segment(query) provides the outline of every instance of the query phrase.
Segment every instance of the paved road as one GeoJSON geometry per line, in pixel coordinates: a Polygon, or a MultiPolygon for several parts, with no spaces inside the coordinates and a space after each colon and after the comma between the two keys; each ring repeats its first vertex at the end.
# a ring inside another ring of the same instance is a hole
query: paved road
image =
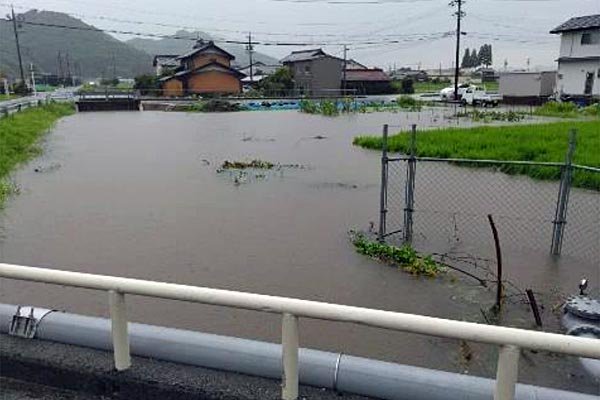
{"type": "MultiPolygon", "coordinates": [[[[85,398],[97,399],[158,400],[280,400],[281,386],[280,381],[149,359],[141,357],[133,357],[132,367],[128,371],[114,372],[112,354],[107,352],[35,339],[31,340],[18,338],[2,334],[0,338],[0,386],[1,400],[24,399],[70,399],[77,400],[85,398]]],[[[333,391],[303,386],[300,391],[300,400],[370,400],[364,396],[340,394],[333,391]]]]}
{"type": "Polygon", "coordinates": [[[72,391],[57,389],[52,387],[8,378],[0,377],[0,400],[103,400],[112,399],[109,397],[101,397],[93,396],[87,393],[80,393],[72,391]]]}

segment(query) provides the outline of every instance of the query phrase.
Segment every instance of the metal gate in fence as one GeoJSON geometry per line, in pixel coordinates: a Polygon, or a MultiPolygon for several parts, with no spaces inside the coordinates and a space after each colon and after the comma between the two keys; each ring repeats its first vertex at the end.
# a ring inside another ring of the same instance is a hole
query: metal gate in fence
{"type": "Polygon", "coordinates": [[[505,246],[527,251],[548,252],[554,255],[569,254],[591,261],[600,259],[600,192],[572,188],[573,174],[600,174],[600,169],[573,164],[572,160],[576,145],[576,131],[571,132],[564,163],[421,157],[417,157],[418,135],[413,124],[407,155],[391,155],[388,151],[388,125],[383,130],[383,144],[381,163],[381,179],[379,240],[395,243],[407,243],[419,250],[441,253],[459,251],[471,254],[492,254],[493,242],[487,218],[491,214],[500,230],[505,246]],[[510,175],[517,168],[533,166],[554,171],[562,177],[558,182],[536,180],[520,175],[510,175]],[[484,168],[464,168],[475,166],[484,168]]]}

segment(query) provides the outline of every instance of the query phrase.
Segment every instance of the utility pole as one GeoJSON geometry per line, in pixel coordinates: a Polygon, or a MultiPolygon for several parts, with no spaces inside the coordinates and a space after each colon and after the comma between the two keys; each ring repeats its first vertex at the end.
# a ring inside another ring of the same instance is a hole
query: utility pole
{"type": "Polygon", "coordinates": [[[30,63],[30,67],[31,79],[32,88],[34,96],[37,96],[37,92],[35,80],[34,69],[33,63],[30,63]]]}
{"type": "Polygon", "coordinates": [[[20,45],[19,41],[17,25],[14,10],[14,9],[11,5],[11,10],[13,26],[14,33],[17,51],[20,71],[21,80],[24,85],[25,81],[25,78],[24,71],[22,63],[22,59],[20,45]]]}
{"type": "Polygon", "coordinates": [[[67,75],[67,79],[72,81],[72,78],[70,64],[69,54],[67,51],[66,56],[66,61],[67,75]]]}
{"type": "Polygon", "coordinates": [[[112,66],[112,74],[113,79],[117,79],[116,66],[116,60],[115,55],[113,52],[111,56],[112,66]]]}
{"type": "Polygon", "coordinates": [[[252,86],[253,82],[253,51],[254,53],[251,35],[251,31],[248,34],[248,43],[246,47],[246,50],[248,51],[249,61],[250,83],[252,86]]]}
{"type": "Polygon", "coordinates": [[[343,64],[343,91],[342,95],[345,96],[346,94],[347,85],[346,80],[347,57],[347,49],[348,51],[347,45],[344,45],[343,52],[344,61],[343,64]]]}
{"type": "Polygon", "coordinates": [[[62,55],[61,57],[61,51],[58,51],[57,54],[57,73],[59,80],[62,80],[63,76],[62,55]]]}
{"type": "Polygon", "coordinates": [[[453,7],[456,6],[458,11],[454,14],[457,18],[456,39],[455,66],[454,89],[454,99],[458,101],[458,83],[460,66],[459,62],[460,54],[460,37],[462,33],[461,30],[461,20],[465,13],[462,10],[462,6],[465,1],[463,0],[453,0],[448,4],[453,7]]]}

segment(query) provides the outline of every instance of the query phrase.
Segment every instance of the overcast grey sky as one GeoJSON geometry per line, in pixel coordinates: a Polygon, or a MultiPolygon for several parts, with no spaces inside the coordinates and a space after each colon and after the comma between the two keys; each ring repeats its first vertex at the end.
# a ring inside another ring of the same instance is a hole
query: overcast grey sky
{"type": "MultiPolygon", "coordinates": [[[[387,67],[391,65],[429,68],[450,67],[454,56],[454,36],[443,36],[455,29],[455,20],[447,0],[189,0],[97,0],[22,0],[14,2],[18,12],[23,12],[23,7],[59,11],[81,15],[84,21],[100,28],[130,30],[147,33],[172,34],[177,28],[150,25],[156,23],[193,27],[226,39],[243,40],[249,30],[256,40],[313,43],[333,43],[321,47],[333,54],[342,55],[341,43],[347,43],[350,49],[349,56],[371,66],[387,67]],[[143,24],[117,22],[99,18],[101,16],[147,22],[143,24]],[[382,43],[402,39],[402,43],[382,43]],[[379,42],[373,45],[363,43],[367,41],[379,42]]],[[[506,59],[510,68],[524,67],[529,57],[531,66],[553,67],[558,51],[559,39],[548,31],[570,17],[600,13],[600,0],[466,0],[463,31],[468,32],[463,41],[465,47],[478,47],[485,43],[493,43],[495,66],[501,67],[506,59]]],[[[256,46],[258,50],[279,58],[299,47],[256,46]]],[[[5,12],[7,3],[0,3],[5,12]]]]}

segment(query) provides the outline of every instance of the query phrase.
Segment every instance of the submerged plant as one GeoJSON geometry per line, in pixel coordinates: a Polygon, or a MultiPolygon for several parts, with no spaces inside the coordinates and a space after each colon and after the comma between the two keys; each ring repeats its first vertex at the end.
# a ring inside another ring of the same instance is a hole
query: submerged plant
{"type": "Polygon", "coordinates": [[[396,102],[398,106],[399,107],[403,109],[407,109],[411,111],[419,111],[421,110],[423,105],[422,102],[410,96],[404,95],[397,98],[396,102]]]}
{"type": "Polygon", "coordinates": [[[305,113],[312,114],[316,114],[320,112],[319,106],[317,102],[310,100],[306,100],[304,99],[299,102],[299,105],[300,111],[305,113]]]}
{"type": "Polygon", "coordinates": [[[337,101],[329,100],[325,100],[318,102],[311,100],[301,100],[299,104],[300,110],[302,112],[310,114],[320,114],[328,116],[334,116],[339,114],[339,111],[337,101]]]}
{"type": "Polygon", "coordinates": [[[276,165],[270,162],[256,159],[249,162],[237,161],[227,161],[229,160],[224,161],[222,165],[221,164],[221,169],[249,169],[247,168],[256,169],[271,169],[276,165]]]}
{"type": "Polygon", "coordinates": [[[498,121],[517,122],[523,120],[525,117],[525,113],[511,110],[506,112],[500,111],[487,111],[475,109],[471,111],[466,111],[458,114],[459,117],[468,117],[475,121],[479,121],[487,123],[494,121],[498,121]]]}
{"type": "Polygon", "coordinates": [[[339,114],[338,106],[336,101],[325,100],[320,103],[320,110],[322,115],[329,116],[334,116],[339,114]]]}
{"type": "Polygon", "coordinates": [[[433,260],[431,256],[422,256],[408,244],[401,247],[375,241],[368,238],[364,233],[358,232],[352,232],[352,242],[358,253],[368,256],[397,267],[414,275],[422,275],[430,277],[434,277],[444,271],[444,268],[433,260]]]}

